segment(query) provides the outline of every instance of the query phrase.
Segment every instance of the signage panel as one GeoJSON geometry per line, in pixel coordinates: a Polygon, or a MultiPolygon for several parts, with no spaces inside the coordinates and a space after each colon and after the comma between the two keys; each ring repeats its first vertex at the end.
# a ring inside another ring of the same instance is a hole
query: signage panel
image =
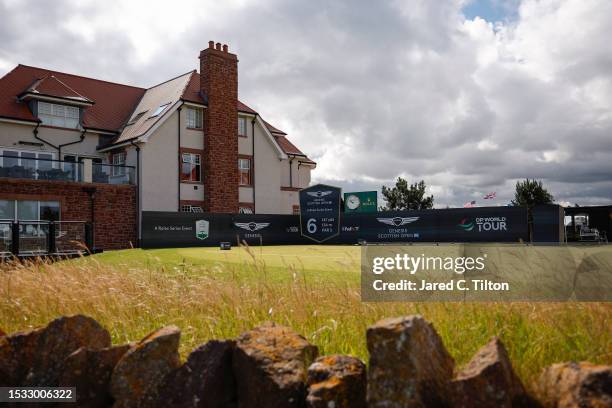
{"type": "Polygon", "coordinates": [[[300,205],[300,221],[301,235],[316,242],[322,242],[339,235],[340,225],[340,196],[341,192],[340,188],[319,184],[305,189],[301,190],[299,195],[300,205]]]}
{"type": "Polygon", "coordinates": [[[365,191],[363,192],[356,192],[344,193],[344,209],[345,213],[373,213],[377,212],[377,191],[365,191]]]}
{"type": "MultiPolygon", "coordinates": [[[[244,243],[250,245],[305,244],[316,242],[327,242],[333,244],[355,244],[362,240],[373,243],[428,242],[511,242],[528,241],[527,209],[519,207],[489,207],[411,211],[395,211],[371,213],[339,213],[340,193],[338,188],[326,186],[315,186],[302,191],[315,193],[300,198],[302,215],[224,214],[170,212],[142,212],[142,248],[205,246],[218,246],[219,242],[244,243]]],[[[549,230],[562,228],[562,217],[547,216],[545,221],[538,211],[534,211],[535,231],[540,233],[534,235],[535,242],[551,242],[549,235],[538,232],[544,227],[549,230]]],[[[551,213],[559,206],[550,206],[546,211],[551,213]]]]}

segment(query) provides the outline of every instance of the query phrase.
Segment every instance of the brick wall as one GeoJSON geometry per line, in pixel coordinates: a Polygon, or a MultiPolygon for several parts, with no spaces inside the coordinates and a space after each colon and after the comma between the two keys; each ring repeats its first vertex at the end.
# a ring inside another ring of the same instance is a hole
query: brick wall
{"type": "Polygon", "coordinates": [[[128,185],[108,185],[104,184],[14,179],[4,179],[0,180],[0,199],[59,201],[61,206],[61,221],[84,221],[91,222],[91,199],[86,189],[95,188],[94,199],[94,233],[95,247],[106,250],[128,248],[136,245],[137,233],[137,225],[136,186],[128,185]]]}
{"type": "Polygon", "coordinates": [[[204,128],[204,148],[203,167],[205,195],[205,201],[204,210],[208,212],[223,213],[234,213],[238,212],[239,192],[239,174],[237,164],[238,154],[237,119],[238,80],[237,59],[236,55],[228,52],[227,45],[215,44],[211,41],[208,49],[201,51],[200,58],[201,88],[208,101],[208,108],[204,110],[203,124],[204,128]]]}

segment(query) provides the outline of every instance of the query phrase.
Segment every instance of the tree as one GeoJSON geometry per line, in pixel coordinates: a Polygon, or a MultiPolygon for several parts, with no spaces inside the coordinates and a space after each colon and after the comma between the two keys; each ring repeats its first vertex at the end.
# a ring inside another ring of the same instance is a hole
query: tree
{"type": "Polygon", "coordinates": [[[533,207],[537,205],[552,204],[554,198],[543,186],[541,181],[527,179],[523,181],[517,181],[515,191],[515,197],[511,205],[525,207],[528,209],[528,229],[530,241],[533,241],[533,213],[532,211],[533,207]]]}
{"type": "Polygon", "coordinates": [[[387,204],[386,207],[381,208],[384,210],[416,210],[429,209],[433,208],[434,199],[432,194],[426,198],[425,194],[426,186],[423,180],[417,183],[409,185],[405,179],[398,177],[395,187],[390,188],[385,186],[382,187],[382,194],[387,204]]]}
{"type": "Polygon", "coordinates": [[[526,179],[526,180],[516,182],[515,197],[512,201],[512,205],[517,206],[532,208],[537,205],[549,204],[553,204],[553,197],[543,186],[541,181],[526,179]]]}

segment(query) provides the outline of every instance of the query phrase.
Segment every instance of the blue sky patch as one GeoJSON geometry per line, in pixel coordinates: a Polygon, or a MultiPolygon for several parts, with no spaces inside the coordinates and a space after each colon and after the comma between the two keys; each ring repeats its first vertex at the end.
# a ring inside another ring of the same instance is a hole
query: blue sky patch
{"type": "Polygon", "coordinates": [[[520,0],[471,0],[462,10],[467,19],[473,19],[478,16],[490,22],[503,21],[511,21],[516,19],[520,0]]]}

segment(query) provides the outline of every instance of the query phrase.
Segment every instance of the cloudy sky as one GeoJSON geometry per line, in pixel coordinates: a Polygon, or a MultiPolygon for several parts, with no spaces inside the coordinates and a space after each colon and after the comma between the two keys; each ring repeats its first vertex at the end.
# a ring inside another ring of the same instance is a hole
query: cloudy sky
{"type": "Polygon", "coordinates": [[[436,206],[459,205],[474,199],[481,205],[484,193],[497,191],[496,204],[506,204],[512,197],[515,180],[527,177],[542,179],[558,202],[586,204],[612,203],[612,0],[517,0],[305,1],[136,1],[0,0],[0,76],[20,63],[147,87],[198,67],[198,53],[210,39],[228,44],[239,57],[240,98],[289,134],[293,141],[319,163],[313,179],[343,187],[345,191],[378,189],[401,175],[411,181],[425,180],[435,197],[436,206]]]}

